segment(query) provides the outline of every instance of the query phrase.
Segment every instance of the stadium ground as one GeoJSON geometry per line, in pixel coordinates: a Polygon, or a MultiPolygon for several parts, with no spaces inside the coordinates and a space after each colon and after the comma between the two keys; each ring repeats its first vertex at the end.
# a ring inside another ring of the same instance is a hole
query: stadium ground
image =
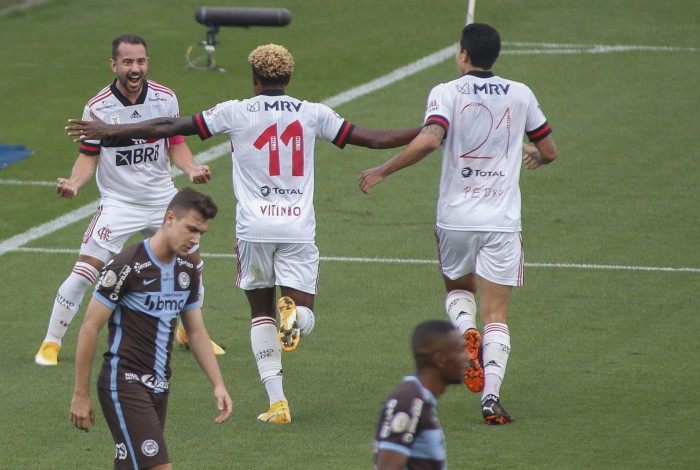
{"type": "MultiPolygon", "coordinates": [[[[509,43],[496,71],[531,84],[555,130],[562,158],[544,171],[523,174],[527,286],[516,293],[512,313],[513,349],[503,397],[518,423],[498,430],[485,427],[479,418],[476,397],[452,388],[439,403],[451,468],[695,468],[699,461],[696,439],[698,354],[691,336],[698,326],[697,163],[693,125],[697,118],[698,89],[686,80],[697,74],[699,37],[695,2],[531,2],[477,1],[477,19],[495,24],[509,43]]],[[[195,2],[69,2],[56,2],[0,17],[0,42],[23,46],[3,51],[8,72],[0,76],[3,103],[0,142],[28,144],[36,156],[0,171],[3,216],[0,226],[2,305],[0,355],[0,398],[4,423],[0,468],[109,468],[113,445],[102,419],[88,435],[74,430],[67,419],[77,323],[66,340],[62,363],[57,369],[38,369],[31,360],[44,332],[51,299],[73,261],[85,221],[75,216],[57,223],[57,231],[35,230],[96,200],[94,184],[71,201],[57,199],[50,186],[8,183],[47,182],[69,171],[76,148],[61,132],[65,118],[79,114],[85,101],[110,78],[105,63],[109,41],[117,33],[109,19],[126,7],[157,18],[146,31],[138,17],[125,17],[121,27],[143,34],[151,44],[151,75],[179,92],[182,113],[193,113],[223,99],[248,95],[250,86],[244,55],[258,43],[275,41],[287,44],[298,59],[292,94],[315,100],[330,100],[455,43],[466,1],[447,1],[359,2],[349,15],[346,2],[286,2],[294,23],[281,29],[222,30],[217,53],[229,73],[207,74],[183,71],[185,46],[203,37],[203,28],[192,20],[195,2]]],[[[232,210],[227,158],[211,160],[216,179],[206,188],[224,209],[207,236],[207,319],[213,335],[229,348],[221,362],[234,398],[234,417],[223,428],[215,427],[207,384],[188,352],[175,352],[175,379],[167,435],[175,466],[202,468],[368,468],[373,430],[380,402],[401,374],[411,371],[407,334],[419,320],[443,317],[432,230],[438,157],[391,179],[367,198],[355,188],[360,170],[390,156],[391,152],[341,151],[320,144],[317,159],[318,243],[323,256],[316,332],[284,363],[295,422],[288,428],[272,428],[254,422],[265,401],[249,351],[247,309],[244,297],[233,287],[232,210]],[[294,442],[294,452],[281,453],[282,442],[294,442]]],[[[417,126],[427,92],[434,83],[452,79],[455,66],[446,58],[369,93],[334,105],[342,115],[365,126],[417,126]]],[[[196,152],[205,153],[211,144],[189,140],[196,152]]]]}

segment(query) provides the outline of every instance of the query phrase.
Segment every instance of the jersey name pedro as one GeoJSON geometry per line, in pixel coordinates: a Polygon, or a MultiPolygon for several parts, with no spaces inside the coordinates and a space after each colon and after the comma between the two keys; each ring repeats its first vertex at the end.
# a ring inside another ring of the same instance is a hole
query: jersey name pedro
{"type": "MultiPolygon", "coordinates": [[[[96,175],[96,181],[102,197],[107,197],[115,201],[133,205],[143,205],[154,206],[167,205],[176,192],[170,173],[170,166],[165,142],[175,143],[184,141],[182,136],[168,139],[137,139],[125,138],[83,142],[80,146],[80,153],[99,157],[96,175]]],[[[174,117],[179,115],[178,101],[173,91],[152,81],[145,81],[142,92],[134,105],[116,88],[115,81],[99,93],[84,107],[83,120],[92,120],[91,112],[108,124],[121,124],[134,123],[158,117],[174,117]]]]}
{"type": "Polygon", "coordinates": [[[354,127],[326,105],[299,100],[285,94],[280,90],[268,90],[250,99],[226,101],[193,117],[201,139],[217,134],[227,134],[231,140],[234,194],[237,200],[236,211],[236,235],[238,239],[257,242],[313,243],[315,238],[315,218],[313,202],[314,182],[314,153],[315,139],[319,138],[333,143],[340,148],[344,147],[354,127]]]}
{"type": "Polygon", "coordinates": [[[113,310],[109,320],[108,350],[104,355],[103,366],[98,379],[98,386],[112,390],[116,390],[135,384],[147,387],[158,394],[168,392],[171,372],[170,363],[173,336],[177,315],[201,307],[199,295],[199,280],[194,263],[190,256],[176,257],[168,264],[163,263],[154,255],[148,239],[125,250],[110,261],[104,269],[95,290],[94,298],[113,310]]]}
{"type": "Polygon", "coordinates": [[[519,182],[522,154],[522,142],[525,132],[533,142],[546,137],[551,131],[534,95],[526,85],[496,76],[489,72],[473,71],[457,79],[434,87],[429,95],[424,123],[441,125],[447,133],[442,145],[442,164],[437,213],[437,225],[445,229],[474,231],[521,232],[521,201],[519,182]]]}

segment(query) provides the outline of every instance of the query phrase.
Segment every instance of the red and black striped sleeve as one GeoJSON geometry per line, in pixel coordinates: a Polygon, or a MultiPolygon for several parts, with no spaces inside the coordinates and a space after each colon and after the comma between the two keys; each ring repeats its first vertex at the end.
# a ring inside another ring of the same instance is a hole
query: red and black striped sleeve
{"type": "Polygon", "coordinates": [[[96,156],[100,154],[101,146],[99,143],[81,142],[79,145],[79,152],[82,154],[92,156],[96,156]]]}
{"type": "Polygon", "coordinates": [[[192,117],[194,125],[197,130],[199,136],[201,140],[205,140],[211,137],[212,134],[207,126],[202,112],[192,117]]]}
{"type": "Polygon", "coordinates": [[[429,115],[425,122],[423,126],[431,125],[429,124],[434,124],[438,125],[443,128],[446,135],[449,128],[449,121],[445,117],[438,115],[429,115]]]}
{"type": "Polygon", "coordinates": [[[344,120],[338,132],[332,142],[335,145],[341,149],[345,147],[353,131],[354,131],[355,125],[346,120],[344,120]]]}
{"type": "Polygon", "coordinates": [[[545,120],[545,123],[535,129],[531,131],[527,131],[526,133],[528,137],[531,142],[536,142],[543,139],[552,133],[552,129],[545,120]]]}

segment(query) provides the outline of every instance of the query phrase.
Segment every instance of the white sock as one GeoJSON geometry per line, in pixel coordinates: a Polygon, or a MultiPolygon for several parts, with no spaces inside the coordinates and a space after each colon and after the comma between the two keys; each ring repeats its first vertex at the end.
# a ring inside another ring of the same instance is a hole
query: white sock
{"type": "Polygon", "coordinates": [[[196,273],[199,277],[199,292],[198,290],[199,298],[200,302],[203,304],[204,293],[203,274],[203,269],[204,263],[205,262],[201,261],[200,262],[196,267],[196,273]]]}
{"type": "Polygon", "coordinates": [[[45,341],[51,341],[61,344],[62,340],[66,333],[68,327],[75,315],[78,311],[86,291],[97,279],[99,275],[99,271],[89,264],[82,262],[76,262],[71,273],[59,288],[54,303],[45,341]]]}
{"type": "Polygon", "coordinates": [[[491,323],[484,326],[484,333],[482,337],[483,357],[483,363],[485,378],[485,385],[482,394],[482,399],[489,395],[499,396],[501,384],[505,374],[508,359],[511,348],[509,330],[507,325],[502,323],[491,323]]]}
{"type": "Polygon", "coordinates": [[[476,313],[477,309],[473,293],[465,290],[453,290],[447,294],[445,302],[445,310],[452,323],[462,335],[470,328],[476,328],[476,313]]]}
{"type": "Polygon", "coordinates": [[[275,319],[263,316],[252,319],[250,335],[252,350],[254,355],[261,379],[266,389],[271,404],[277,401],[286,399],[283,390],[283,378],[281,360],[281,346],[278,338],[278,334],[275,319]]]}
{"type": "Polygon", "coordinates": [[[315,325],[315,316],[312,310],[307,307],[303,306],[296,306],[297,314],[297,320],[299,324],[300,334],[302,336],[306,336],[310,334],[313,329],[315,325]]]}

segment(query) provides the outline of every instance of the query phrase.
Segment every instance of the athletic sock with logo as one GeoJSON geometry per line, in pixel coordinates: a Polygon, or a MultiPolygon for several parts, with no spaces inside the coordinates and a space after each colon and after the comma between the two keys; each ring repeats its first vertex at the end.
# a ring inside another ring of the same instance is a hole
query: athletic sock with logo
{"type": "Polygon", "coordinates": [[[259,372],[261,380],[265,387],[271,404],[277,401],[286,399],[283,390],[283,379],[281,359],[281,345],[279,341],[276,323],[275,319],[265,316],[254,318],[251,323],[251,330],[250,334],[252,350],[254,355],[259,372]]]}
{"type": "Polygon", "coordinates": [[[510,338],[508,326],[503,323],[490,323],[484,326],[484,333],[482,337],[483,354],[482,358],[485,376],[485,383],[482,395],[482,400],[489,395],[499,396],[501,384],[503,380],[511,347],[510,346],[510,338]]]}
{"type": "Polygon", "coordinates": [[[88,289],[97,279],[99,272],[96,268],[87,263],[79,261],[75,264],[71,273],[59,288],[54,303],[45,341],[51,341],[61,344],[62,340],[66,333],[68,327],[78,310],[85,294],[88,289]]]}
{"type": "Polygon", "coordinates": [[[445,306],[446,312],[452,323],[462,335],[470,328],[476,328],[476,313],[477,309],[474,296],[471,292],[464,290],[453,290],[446,295],[445,306]]]}

